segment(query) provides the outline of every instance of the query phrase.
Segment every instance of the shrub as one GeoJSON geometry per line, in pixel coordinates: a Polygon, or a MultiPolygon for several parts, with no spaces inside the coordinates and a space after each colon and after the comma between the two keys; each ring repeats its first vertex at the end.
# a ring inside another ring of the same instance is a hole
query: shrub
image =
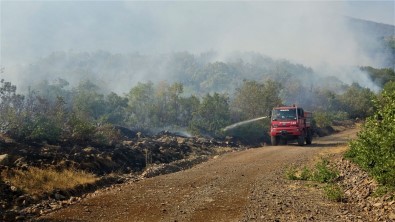
{"type": "Polygon", "coordinates": [[[342,189],[339,185],[335,184],[327,184],[324,188],[325,195],[329,200],[338,202],[342,202],[344,199],[344,193],[342,189]]]}
{"type": "Polygon", "coordinates": [[[332,182],[338,177],[338,173],[330,168],[329,165],[329,161],[325,159],[321,160],[323,161],[318,162],[315,166],[315,168],[312,174],[312,180],[317,181],[323,183],[327,183],[332,182]]]}
{"type": "Polygon", "coordinates": [[[287,169],[285,173],[286,178],[290,180],[307,180],[314,181],[326,184],[324,188],[324,192],[326,197],[330,200],[339,202],[344,200],[344,193],[340,186],[334,183],[335,180],[338,176],[338,172],[337,172],[329,167],[329,160],[323,159],[317,163],[313,169],[309,169],[306,165],[302,170],[298,170],[293,166],[287,169]]]}
{"type": "Polygon", "coordinates": [[[115,128],[113,125],[109,124],[103,124],[105,125],[96,128],[94,140],[96,143],[104,145],[110,145],[114,143],[116,141],[120,140],[121,135],[120,134],[115,128]]]}
{"type": "Polygon", "coordinates": [[[300,180],[307,180],[311,179],[312,173],[312,171],[308,168],[306,166],[304,167],[303,168],[300,174],[300,180]]]}
{"type": "Polygon", "coordinates": [[[322,128],[332,126],[335,121],[343,121],[348,119],[348,113],[340,111],[334,112],[324,112],[320,111],[322,112],[315,112],[314,115],[314,120],[315,126],[322,128]]]}
{"type": "Polygon", "coordinates": [[[289,167],[285,172],[285,175],[287,179],[292,180],[299,180],[299,176],[298,178],[297,173],[298,172],[297,168],[293,166],[289,167]]]}
{"type": "Polygon", "coordinates": [[[301,170],[296,169],[295,167],[291,167],[287,169],[285,173],[287,178],[287,179],[294,180],[308,180],[315,181],[323,183],[331,183],[338,177],[338,173],[330,168],[329,165],[329,161],[325,159],[323,159],[315,165],[314,169],[310,169],[306,166],[301,170]]]}
{"type": "Polygon", "coordinates": [[[364,169],[368,171],[377,181],[383,185],[395,187],[395,107],[395,91],[388,92],[384,91],[380,99],[375,101],[375,106],[377,110],[373,116],[368,118],[367,119],[358,135],[358,138],[350,142],[350,148],[346,154],[346,156],[352,160],[364,169]]]}
{"type": "Polygon", "coordinates": [[[50,142],[54,142],[58,141],[62,132],[62,129],[56,126],[56,124],[51,119],[44,117],[40,117],[34,121],[32,131],[31,129],[30,135],[27,135],[28,139],[35,140],[42,140],[40,141],[46,140],[50,142]]]}
{"type": "Polygon", "coordinates": [[[74,114],[69,122],[69,124],[71,131],[71,135],[70,135],[73,140],[80,141],[91,141],[92,138],[94,138],[95,131],[95,127],[90,121],[80,118],[75,115],[74,114]]]}

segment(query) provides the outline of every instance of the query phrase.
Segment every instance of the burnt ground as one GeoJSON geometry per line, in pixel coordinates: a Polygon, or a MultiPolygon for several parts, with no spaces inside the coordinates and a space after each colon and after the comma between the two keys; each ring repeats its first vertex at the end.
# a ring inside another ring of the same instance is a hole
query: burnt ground
{"type": "Polygon", "coordinates": [[[40,217],[38,221],[195,221],[393,221],[395,217],[395,205],[390,196],[375,198],[371,195],[377,186],[367,175],[342,157],[339,147],[355,136],[357,129],[351,129],[319,140],[315,140],[311,146],[300,147],[293,144],[285,146],[265,147],[224,154],[189,169],[170,174],[163,175],[114,186],[110,189],[100,190],[75,204],[40,217]],[[334,166],[338,168],[341,173],[338,183],[344,188],[346,196],[344,202],[334,202],[327,199],[323,194],[320,184],[307,181],[297,181],[287,180],[284,175],[285,170],[291,165],[300,166],[310,163],[323,153],[329,155],[334,166]]]}
{"type": "Polygon", "coordinates": [[[57,144],[40,143],[29,141],[16,141],[0,133],[0,171],[1,175],[0,182],[0,221],[22,221],[77,202],[93,191],[116,184],[139,180],[139,177],[151,177],[163,174],[184,170],[207,160],[212,156],[235,150],[246,148],[232,138],[219,141],[211,138],[195,137],[186,137],[165,131],[153,136],[136,135],[132,132],[128,131],[123,133],[124,137],[115,144],[88,144],[72,143],[68,141],[63,141],[57,144]],[[69,190],[57,190],[49,191],[40,195],[29,195],[1,179],[5,175],[11,174],[15,170],[27,170],[32,167],[45,168],[81,170],[93,173],[101,179],[94,184],[82,185],[69,190]]]}

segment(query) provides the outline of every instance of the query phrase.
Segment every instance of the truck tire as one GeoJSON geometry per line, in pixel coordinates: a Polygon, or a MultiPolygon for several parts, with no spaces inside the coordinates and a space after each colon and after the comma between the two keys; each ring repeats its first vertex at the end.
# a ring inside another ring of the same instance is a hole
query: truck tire
{"type": "Polygon", "coordinates": [[[273,146],[277,146],[279,143],[279,137],[275,136],[271,136],[271,142],[273,146]]]}
{"type": "Polygon", "coordinates": [[[302,135],[298,136],[297,141],[299,146],[303,146],[305,141],[305,137],[303,133],[302,135]]]}
{"type": "Polygon", "coordinates": [[[306,144],[310,145],[311,143],[312,145],[312,134],[310,128],[307,133],[306,140],[306,144]]]}

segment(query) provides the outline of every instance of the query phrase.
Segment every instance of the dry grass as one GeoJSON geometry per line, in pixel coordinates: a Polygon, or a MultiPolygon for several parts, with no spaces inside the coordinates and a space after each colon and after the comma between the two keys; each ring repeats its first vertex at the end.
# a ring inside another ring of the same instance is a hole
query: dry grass
{"type": "Polygon", "coordinates": [[[215,153],[218,155],[233,151],[234,149],[230,147],[218,147],[216,148],[215,149],[215,153]]]}
{"type": "Polygon", "coordinates": [[[318,154],[321,156],[327,156],[333,154],[341,154],[347,151],[349,147],[348,146],[347,144],[340,144],[338,145],[333,147],[329,149],[324,149],[318,154]]]}
{"type": "Polygon", "coordinates": [[[93,183],[99,179],[93,174],[87,173],[83,171],[72,170],[68,169],[61,171],[57,171],[53,169],[42,169],[33,167],[26,171],[18,170],[11,171],[6,174],[3,179],[9,181],[12,185],[25,192],[29,194],[41,194],[46,192],[50,192],[57,189],[61,190],[70,189],[80,185],[88,184],[93,183]]]}

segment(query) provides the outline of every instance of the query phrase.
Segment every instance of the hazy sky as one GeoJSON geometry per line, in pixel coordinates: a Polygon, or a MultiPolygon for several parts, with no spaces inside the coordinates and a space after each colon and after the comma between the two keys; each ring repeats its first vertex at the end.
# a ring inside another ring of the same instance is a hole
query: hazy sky
{"type": "Polygon", "coordinates": [[[14,64],[27,64],[54,51],[72,51],[76,52],[104,50],[116,53],[129,53],[136,52],[152,54],[185,51],[197,53],[213,50],[222,52],[237,51],[256,51],[272,56],[292,59],[302,63],[316,64],[325,60],[335,53],[340,55],[334,63],[342,62],[346,58],[354,57],[352,64],[367,63],[371,59],[364,55],[358,55],[358,50],[341,19],[344,15],[394,25],[394,1],[222,1],[215,2],[209,1],[153,1],[147,2],[121,1],[1,1],[1,42],[1,66],[5,67],[14,64]]]}

